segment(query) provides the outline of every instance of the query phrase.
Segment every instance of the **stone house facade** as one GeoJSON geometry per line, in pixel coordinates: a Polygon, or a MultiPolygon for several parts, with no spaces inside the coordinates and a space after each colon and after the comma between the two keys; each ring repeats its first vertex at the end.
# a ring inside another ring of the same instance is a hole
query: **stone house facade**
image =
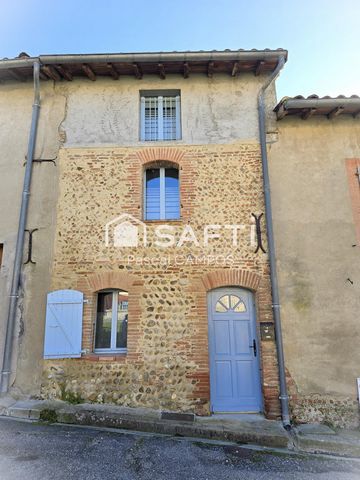
{"type": "MultiPolygon", "coordinates": [[[[216,412],[263,412],[267,418],[280,418],[279,367],[274,333],[269,258],[264,216],[265,205],[257,103],[259,93],[287,51],[190,52],[186,54],[139,54],[124,56],[110,63],[108,58],[41,57],[41,112],[35,158],[55,160],[34,165],[29,228],[37,228],[32,245],[35,262],[24,265],[17,321],[18,334],[14,352],[11,387],[14,394],[79,400],[207,415],[216,412]]],[[[281,156],[293,150],[291,129],[276,121],[274,84],[269,85],[265,99],[269,155],[281,299],[284,304],[283,324],[288,386],[295,420],[328,419],[332,407],[325,402],[335,399],[345,410],[344,423],[356,422],[357,414],[354,378],[349,379],[343,396],[342,384],[334,384],[328,396],[325,384],[313,389],[319,372],[310,368],[313,351],[308,345],[309,366],[303,375],[296,338],[303,309],[294,310],[288,283],[293,267],[288,261],[283,207],[300,187],[284,181],[283,172],[292,167],[281,156]]],[[[22,58],[17,68],[3,67],[2,104],[5,113],[13,103],[18,105],[20,128],[12,134],[6,121],[3,126],[15,143],[29,126],[19,115],[31,94],[31,85],[12,80],[10,75],[25,79],[31,74],[34,59],[22,58]]],[[[1,271],[2,302],[6,305],[15,239],[15,221],[19,210],[13,209],[13,220],[4,239],[4,264],[10,267],[1,271]]],[[[16,166],[11,159],[11,180],[19,185],[25,151],[15,147],[4,134],[5,151],[2,163],[5,172],[9,167],[9,152],[15,151],[16,166]]],[[[20,190],[18,186],[12,204],[19,206],[20,190]]],[[[345,128],[352,129],[357,119],[350,119],[345,128]]],[[[300,242],[294,254],[304,256],[300,242]]],[[[355,146],[350,156],[359,156],[355,146]]],[[[293,288],[301,288],[293,278],[293,288]]],[[[5,316],[0,325],[5,332],[5,316]]]]}
{"type": "MultiPolygon", "coordinates": [[[[271,299],[266,255],[255,253],[249,241],[251,214],[263,211],[261,184],[261,164],[258,146],[247,143],[233,145],[162,148],[91,150],[62,151],[60,189],[52,285],[52,290],[71,289],[83,291],[88,302],[84,307],[83,348],[87,351],[80,360],[46,361],[44,393],[56,396],[63,383],[85,398],[128,405],[209,413],[209,378],[207,334],[207,295],[213,288],[240,286],[255,292],[258,306],[258,319],[271,321],[271,299]],[[122,211],[138,217],[142,200],[142,180],[144,168],[164,160],[179,168],[181,178],[182,218],[165,224],[173,226],[175,238],[179,239],[186,225],[190,225],[201,243],[204,225],[229,225],[233,221],[239,197],[239,183],[242,187],[241,203],[247,207],[236,213],[237,224],[249,224],[249,231],[236,248],[232,246],[230,231],[224,239],[206,247],[190,245],[162,248],[150,245],[155,224],[146,221],[150,246],[132,248],[106,247],[103,242],[104,226],[109,219],[117,217],[122,211]],[[94,355],[94,320],[97,292],[111,288],[129,292],[128,342],[126,355],[94,355]],[[81,216],[81,207],[74,198],[74,192],[87,206],[81,216]],[[220,171],[225,192],[219,190],[218,177],[220,171]],[[71,226],[75,217],[77,228],[71,226]],[[123,184],[122,193],[116,187],[123,184]],[[239,162],[243,167],[237,173],[239,162]],[[130,190],[132,198],[126,199],[130,190]]],[[[267,390],[266,405],[275,417],[280,412],[271,389],[277,389],[276,352],[272,344],[263,354],[263,369],[267,390]]]]}

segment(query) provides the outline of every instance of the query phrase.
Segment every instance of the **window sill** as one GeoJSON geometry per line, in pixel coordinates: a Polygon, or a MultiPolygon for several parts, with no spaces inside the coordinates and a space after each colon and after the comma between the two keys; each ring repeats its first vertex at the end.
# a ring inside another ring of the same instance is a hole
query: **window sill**
{"type": "Polygon", "coordinates": [[[183,219],[179,218],[181,219],[160,219],[146,220],[148,219],[143,220],[143,223],[151,225],[152,224],[159,224],[166,225],[170,224],[181,225],[184,223],[183,219]]]}
{"type": "Polygon", "coordinates": [[[82,360],[98,362],[119,362],[124,363],[127,357],[127,353],[125,352],[122,353],[118,352],[117,353],[113,352],[114,353],[96,353],[86,354],[81,357],[82,360]]]}
{"type": "Polygon", "coordinates": [[[145,146],[155,144],[163,144],[168,145],[179,144],[184,143],[183,139],[169,140],[141,140],[140,138],[139,142],[140,144],[145,146]]]}

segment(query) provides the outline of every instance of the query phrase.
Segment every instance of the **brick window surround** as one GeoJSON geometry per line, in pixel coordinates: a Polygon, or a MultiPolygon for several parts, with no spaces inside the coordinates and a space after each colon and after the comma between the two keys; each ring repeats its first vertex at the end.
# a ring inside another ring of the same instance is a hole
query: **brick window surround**
{"type": "Polygon", "coordinates": [[[180,198],[180,217],[183,221],[187,221],[191,220],[192,210],[194,169],[192,163],[192,157],[187,155],[185,152],[177,148],[167,147],[156,147],[152,148],[145,148],[137,151],[133,156],[131,165],[128,168],[128,180],[131,186],[131,195],[127,204],[122,209],[136,218],[143,219],[144,215],[143,209],[144,205],[143,198],[144,189],[143,180],[143,174],[144,170],[150,167],[167,164],[178,168],[179,172],[180,198]]]}
{"type": "Polygon", "coordinates": [[[140,317],[141,315],[139,302],[140,296],[143,292],[143,281],[125,272],[119,272],[109,271],[107,272],[99,273],[80,278],[78,282],[77,288],[83,292],[88,302],[84,304],[82,346],[86,353],[82,358],[90,360],[119,361],[137,361],[141,355],[138,351],[138,342],[140,335],[140,317]],[[94,340],[94,320],[96,316],[96,303],[97,292],[105,289],[118,289],[127,291],[129,295],[128,313],[129,317],[127,336],[127,354],[93,354],[94,340]]]}

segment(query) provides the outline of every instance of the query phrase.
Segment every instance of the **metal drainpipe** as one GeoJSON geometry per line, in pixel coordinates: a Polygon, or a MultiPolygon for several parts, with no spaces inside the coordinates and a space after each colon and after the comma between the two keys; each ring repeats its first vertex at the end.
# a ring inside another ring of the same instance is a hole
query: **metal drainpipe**
{"type": "Polygon", "coordinates": [[[279,294],[276,266],[276,258],[273,228],[271,198],[266,141],[265,114],[265,108],[264,95],[266,90],[279,74],[285,63],[285,57],[280,57],[276,68],[270,78],[262,87],[259,93],[258,100],[259,126],[259,131],[261,150],[265,205],[266,223],[269,255],[270,273],[272,296],[272,304],[274,319],[279,373],[280,389],[280,397],[283,424],[286,429],[291,428],[289,410],[289,399],[287,391],[285,366],[282,336],[280,311],[279,294]]]}
{"type": "Polygon", "coordinates": [[[24,179],[22,198],[17,236],[15,256],[8,312],[6,331],[6,337],[3,358],[3,364],[1,374],[1,382],[0,393],[7,393],[9,389],[13,341],[16,318],[16,312],[22,264],[25,232],[30,195],[30,191],[33,161],[40,108],[40,93],[39,82],[40,64],[36,60],[33,65],[34,91],[34,100],[32,110],[32,117],[28,144],[27,157],[24,179]]]}

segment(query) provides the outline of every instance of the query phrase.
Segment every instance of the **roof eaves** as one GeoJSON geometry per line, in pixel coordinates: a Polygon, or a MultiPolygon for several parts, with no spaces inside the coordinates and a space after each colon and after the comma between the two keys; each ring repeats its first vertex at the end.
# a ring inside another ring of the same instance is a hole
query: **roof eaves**
{"type": "Polygon", "coordinates": [[[184,60],[188,60],[204,58],[211,60],[220,60],[225,58],[242,59],[247,57],[252,58],[259,56],[284,56],[286,61],[288,56],[288,51],[282,48],[274,49],[267,48],[262,50],[256,49],[247,50],[243,49],[233,50],[228,49],[220,51],[216,50],[206,51],[183,51],[161,52],[144,52],[122,53],[107,53],[85,54],[42,54],[32,57],[24,53],[13,59],[6,58],[0,59],[0,67],[4,68],[3,65],[11,65],[11,68],[18,66],[32,65],[34,61],[38,60],[42,63],[58,63],[62,60],[67,63],[78,62],[83,58],[88,63],[100,61],[108,62],[118,60],[123,62],[144,61],[153,61],[157,59],[173,61],[177,58],[184,60]]]}
{"type": "Polygon", "coordinates": [[[280,120],[289,115],[292,116],[297,116],[305,120],[314,115],[323,115],[328,117],[328,119],[332,119],[341,114],[350,114],[355,118],[359,116],[360,110],[360,97],[357,95],[353,95],[349,97],[342,95],[335,97],[326,96],[321,97],[314,94],[307,97],[306,98],[300,95],[293,97],[285,97],[278,103],[274,109],[277,115],[277,119],[280,120]]]}

